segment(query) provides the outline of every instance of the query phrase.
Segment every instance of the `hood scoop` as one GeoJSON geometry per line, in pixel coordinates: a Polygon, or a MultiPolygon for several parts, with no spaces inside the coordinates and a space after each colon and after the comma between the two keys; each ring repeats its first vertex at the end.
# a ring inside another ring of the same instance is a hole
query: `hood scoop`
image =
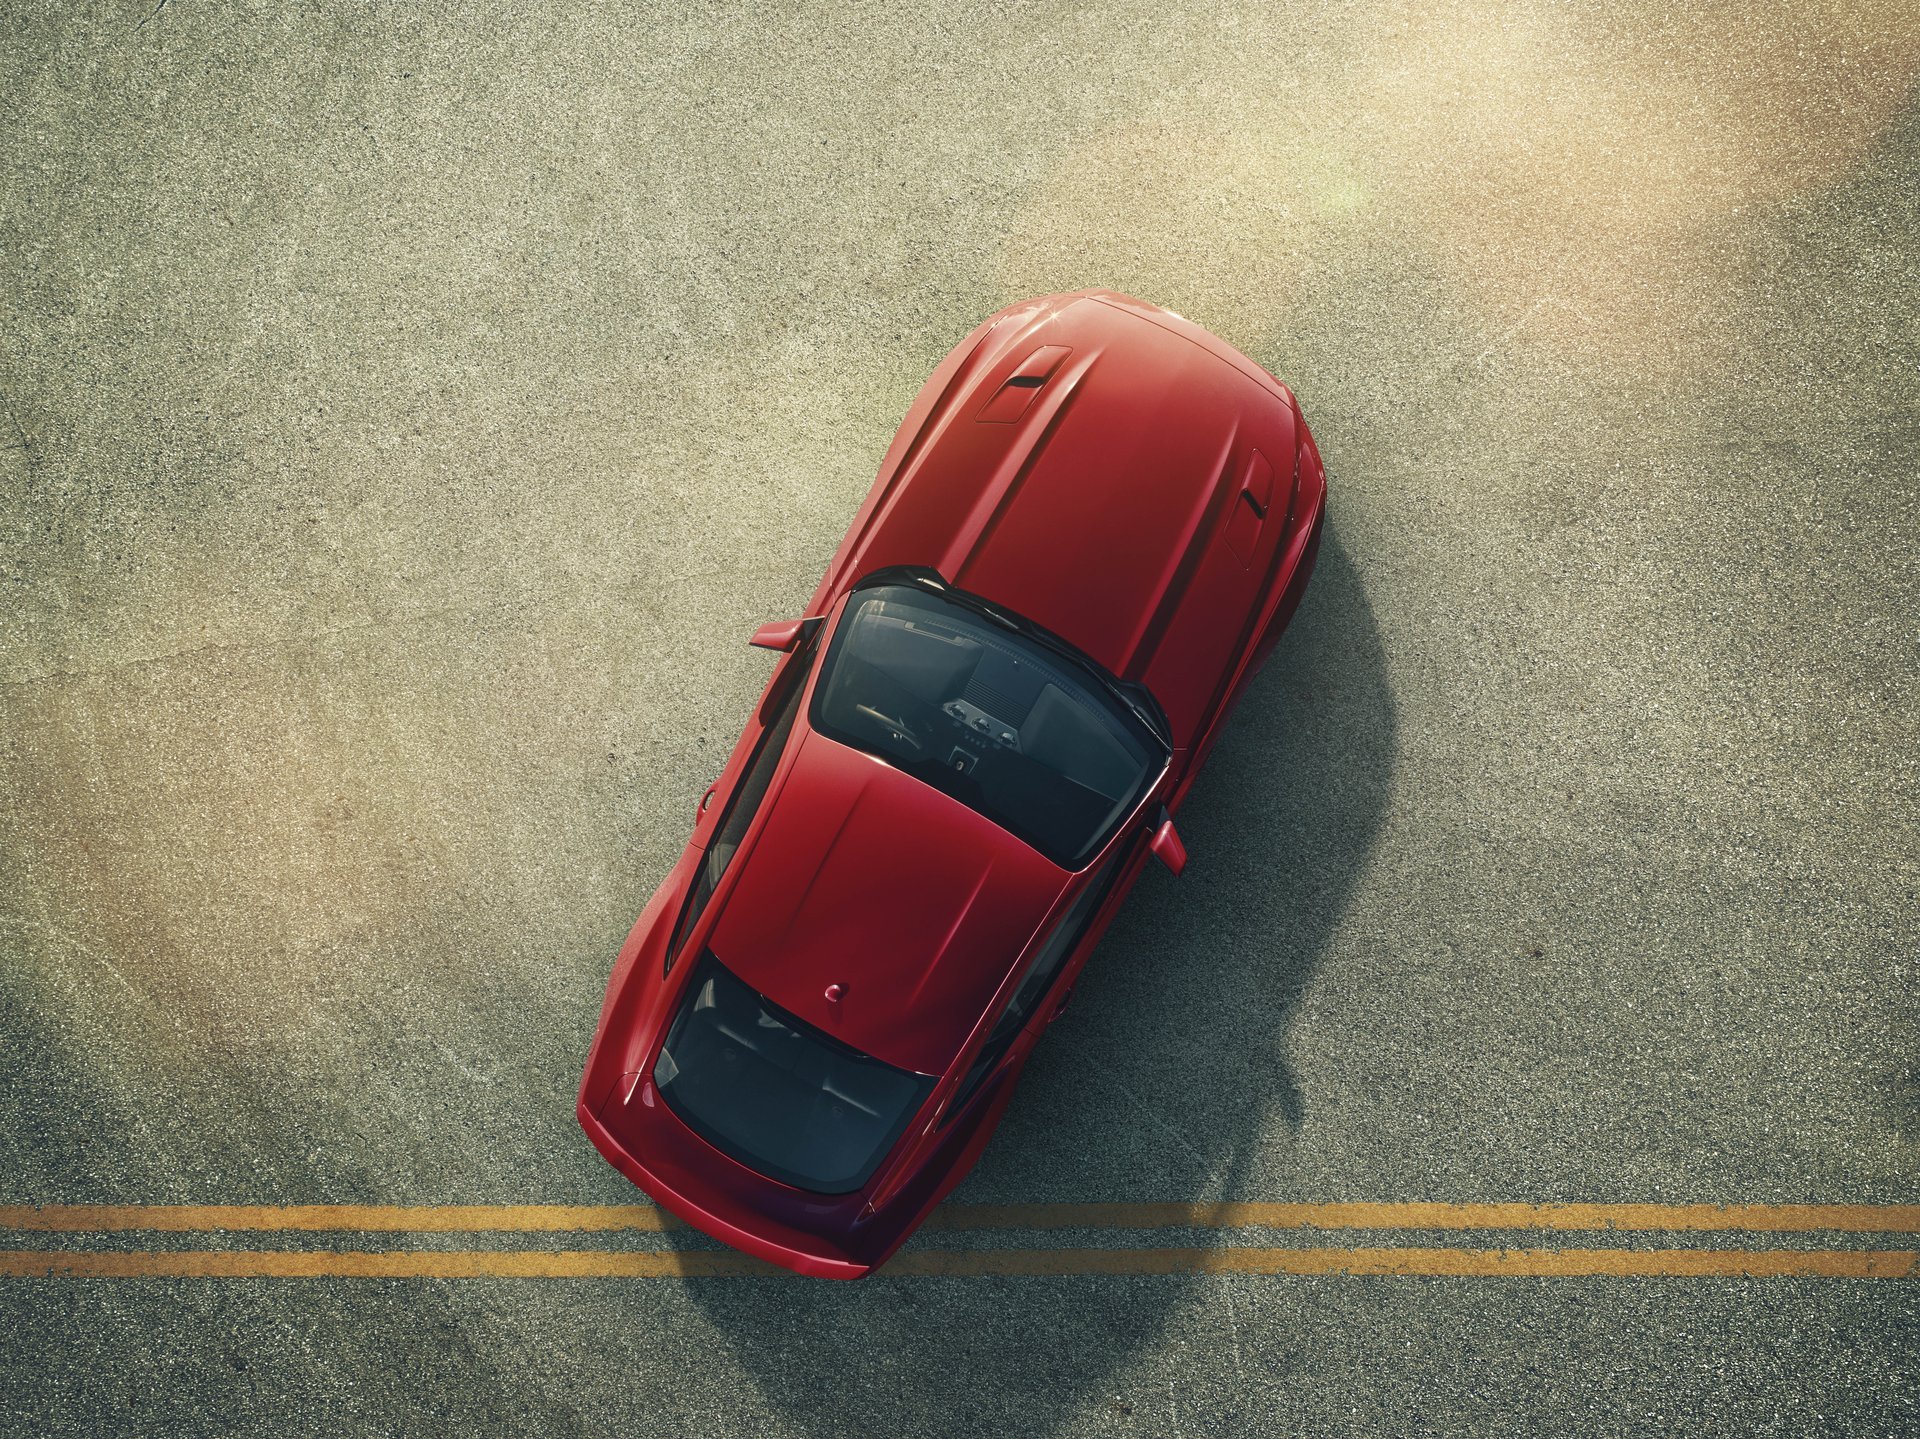
{"type": "Polygon", "coordinates": [[[1033,352],[1004,379],[976,418],[983,423],[1014,423],[1022,417],[1040,390],[1071,352],[1068,346],[1043,346],[1033,352]]]}

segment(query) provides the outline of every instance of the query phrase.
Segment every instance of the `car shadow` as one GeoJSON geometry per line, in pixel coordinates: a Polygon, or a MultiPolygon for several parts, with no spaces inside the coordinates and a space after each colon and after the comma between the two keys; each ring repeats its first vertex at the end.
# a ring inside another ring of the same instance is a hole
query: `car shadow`
{"type": "MultiPolygon", "coordinates": [[[[1179,817],[1193,861],[1178,881],[1151,865],[1087,968],[1072,1010],[1035,1054],[1006,1120],[955,1202],[1287,1199],[1286,1140],[1313,1112],[1288,1059],[1288,1020],[1334,935],[1382,822],[1395,754],[1395,715],[1378,631],[1357,571],[1330,527],[1307,601],[1267,667],[1251,688],[1179,817]]],[[[1153,1347],[1196,1280],[889,1279],[884,1272],[857,1285],[790,1279],[689,1281],[689,1294],[773,1410],[807,1433],[1050,1431],[1102,1407],[1129,1413],[1130,1362],[1153,1347]]],[[[973,1236],[924,1231],[913,1247],[1049,1242],[1048,1236],[973,1236]]]]}

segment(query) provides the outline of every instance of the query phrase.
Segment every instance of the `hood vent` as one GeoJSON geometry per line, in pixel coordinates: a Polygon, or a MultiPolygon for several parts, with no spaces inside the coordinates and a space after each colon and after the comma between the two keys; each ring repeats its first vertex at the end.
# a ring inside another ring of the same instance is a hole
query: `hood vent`
{"type": "Polygon", "coordinates": [[[1044,346],[1031,353],[1002,382],[977,417],[982,423],[1014,423],[1022,417],[1039,391],[1071,352],[1067,346],[1044,346]]]}

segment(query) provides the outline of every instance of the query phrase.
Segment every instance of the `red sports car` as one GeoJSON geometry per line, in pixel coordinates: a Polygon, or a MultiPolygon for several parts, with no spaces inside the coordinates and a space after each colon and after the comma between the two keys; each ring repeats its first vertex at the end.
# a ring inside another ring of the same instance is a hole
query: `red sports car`
{"type": "Polygon", "coordinates": [[[1177,315],[1116,293],[1092,291],[1031,300],[995,314],[944,359],[911,407],[856,518],[801,619],[763,625],[751,642],[782,653],[759,706],[699,809],[690,843],[633,928],[617,959],[579,1093],[577,1117],[604,1157],[668,1210],[737,1248],[806,1274],[854,1279],[882,1264],[975,1162],[1039,1033],[1062,1011],[1081,967],[1151,851],[1178,873],[1186,856],[1171,821],[1232,706],[1291,618],[1313,568],[1324,510],[1324,469],[1293,394],[1252,360],[1177,315]]]}

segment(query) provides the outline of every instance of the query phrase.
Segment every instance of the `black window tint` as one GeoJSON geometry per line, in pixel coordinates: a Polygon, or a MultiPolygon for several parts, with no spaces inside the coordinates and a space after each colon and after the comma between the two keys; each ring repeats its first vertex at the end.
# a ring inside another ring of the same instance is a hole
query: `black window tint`
{"type": "Polygon", "coordinates": [[[1077,869],[1102,846],[1139,800],[1167,758],[1164,747],[1091,667],[954,600],[909,586],[885,584],[852,595],[837,628],[813,703],[811,725],[834,740],[869,753],[992,819],[1064,868],[1077,869]]]}
{"type": "Polygon", "coordinates": [[[932,1088],[933,1078],[890,1066],[841,1042],[772,1004],[707,953],[691,982],[686,999],[652,1071],[657,1088],[674,1111],[709,1142],[755,1170],[781,1182],[819,1193],[849,1193],[867,1182],[932,1088]]]}
{"type": "Polygon", "coordinates": [[[696,880],[669,944],[662,972],[670,972],[679,952],[725,872],[768,789],[799,712],[799,701],[812,661],[811,653],[791,661],[778,693],[770,696],[761,713],[777,706],[751,761],[745,769],[702,861],[696,880]]]}

